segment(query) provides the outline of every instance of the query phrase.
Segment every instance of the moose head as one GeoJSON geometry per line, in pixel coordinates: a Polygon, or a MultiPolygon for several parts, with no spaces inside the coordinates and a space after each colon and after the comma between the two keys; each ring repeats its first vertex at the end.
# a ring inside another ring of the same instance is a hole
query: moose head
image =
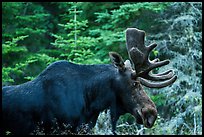
{"type": "Polygon", "coordinates": [[[175,75],[173,70],[168,70],[162,73],[157,74],[153,74],[151,71],[156,68],[166,65],[171,62],[169,60],[159,61],[159,59],[150,60],[149,57],[150,52],[158,45],[154,43],[148,46],[144,45],[145,32],[141,30],[134,28],[128,28],[126,31],[126,45],[129,56],[133,64],[132,66],[129,60],[126,60],[123,64],[123,60],[120,57],[120,56],[115,53],[110,53],[112,58],[113,58],[113,55],[118,57],[111,60],[116,62],[114,64],[119,67],[121,71],[123,71],[129,75],[132,82],[134,84],[132,90],[130,102],[128,102],[128,105],[123,105],[126,106],[132,104],[129,111],[136,119],[137,124],[143,124],[145,127],[150,128],[152,127],[157,117],[157,110],[155,105],[152,100],[148,97],[142,87],[142,85],[143,85],[150,88],[161,88],[165,87],[174,83],[177,78],[177,76],[175,75]]]}

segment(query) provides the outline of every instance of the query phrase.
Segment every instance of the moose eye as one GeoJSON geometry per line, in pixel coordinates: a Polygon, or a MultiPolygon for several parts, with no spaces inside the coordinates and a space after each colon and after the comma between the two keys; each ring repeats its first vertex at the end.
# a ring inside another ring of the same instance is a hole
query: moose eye
{"type": "Polygon", "coordinates": [[[136,81],[134,81],[132,85],[134,87],[132,88],[137,88],[139,83],[136,81]]]}

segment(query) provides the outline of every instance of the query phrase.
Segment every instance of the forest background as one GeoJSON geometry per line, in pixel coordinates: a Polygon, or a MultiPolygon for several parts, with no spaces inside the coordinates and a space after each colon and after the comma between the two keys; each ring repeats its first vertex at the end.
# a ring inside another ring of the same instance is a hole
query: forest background
{"type": "MultiPolygon", "coordinates": [[[[125,30],[131,27],[138,28],[146,32],[146,45],[154,42],[158,43],[158,47],[151,53],[151,60],[158,56],[161,60],[170,59],[171,63],[165,67],[163,69],[171,68],[175,70],[178,76],[178,80],[171,86],[161,89],[153,89],[145,88],[148,94],[155,103],[158,109],[159,117],[152,129],[147,129],[134,123],[132,116],[128,114],[122,116],[118,122],[116,132],[119,134],[202,134],[202,2],[144,2],[142,3],[134,2],[41,2],[2,2],[2,86],[21,84],[33,79],[44,69],[51,63],[58,60],[67,60],[74,63],[81,64],[104,64],[111,63],[107,54],[111,51],[115,51],[122,55],[124,59],[129,59],[125,45],[125,30]]],[[[108,113],[103,112],[99,117],[96,125],[90,134],[111,134],[109,118],[108,113]]]]}

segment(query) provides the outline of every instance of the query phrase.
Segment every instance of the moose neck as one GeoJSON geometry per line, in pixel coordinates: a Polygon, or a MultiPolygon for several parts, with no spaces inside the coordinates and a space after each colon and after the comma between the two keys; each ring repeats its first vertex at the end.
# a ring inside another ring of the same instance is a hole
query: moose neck
{"type": "Polygon", "coordinates": [[[90,79],[91,83],[88,83],[87,87],[86,85],[85,96],[85,97],[87,108],[90,108],[88,109],[94,112],[100,112],[110,107],[110,106],[114,101],[115,103],[115,97],[114,93],[111,88],[115,74],[116,76],[117,70],[113,65],[105,65],[103,70],[97,72],[101,72],[99,73],[98,73],[93,77],[90,79]]]}

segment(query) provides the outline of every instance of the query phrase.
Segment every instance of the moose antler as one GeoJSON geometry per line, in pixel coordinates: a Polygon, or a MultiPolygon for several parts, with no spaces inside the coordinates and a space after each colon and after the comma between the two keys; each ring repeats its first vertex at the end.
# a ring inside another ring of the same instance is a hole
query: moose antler
{"type": "Polygon", "coordinates": [[[140,80],[138,81],[142,82],[140,83],[148,87],[155,88],[160,88],[165,87],[173,83],[177,78],[178,77],[174,74],[173,70],[169,70],[162,73],[156,74],[154,74],[150,73],[150,71],[156,68],[169,64],[170,62],[169,60],[159,61],[159,59],[155,59],[151,61],[149,59],[149,54],[157,45],[158,44],[154,43],[148,46],[148,47],[144,45],[145,32],[141,30],[134,28],[128,28],[126,31],[126,45],[130,59],[131,59],[134,65],[135,72],[131,74],[134,79],[140,80]],[[151,82],[147,80],[158,81],[160,82],[151,82]]]}

